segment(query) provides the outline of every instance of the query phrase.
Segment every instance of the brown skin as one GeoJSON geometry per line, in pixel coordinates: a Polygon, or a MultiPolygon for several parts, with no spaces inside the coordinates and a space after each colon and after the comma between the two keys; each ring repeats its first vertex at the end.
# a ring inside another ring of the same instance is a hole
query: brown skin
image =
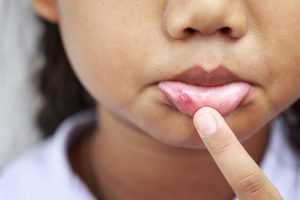
{"type": "MultiPolygon", "coordinates": [[[[221,64],[226,66],[243,79],[254,84],[246,105],[237,109],[224,119],[249,153],[258,163],[263,153],[268,137],[268,122],[300,97],[300,92],[300,47],[300,12],[300,2],[296,0],[281,1],[225,0],[216,1],[174,0],[105,1],[93,0],[88,1],[78,0],[32,0],[35,12],[47,20],[60,25],[65,48],[74,70],[83,84],[98,103],[98,126],[93,137],[86,141],[91,148],[92,163],[103,188],[104,196],[108,199],[190,199],[231,199],[233,192],[221,174],[199,136],[191,118],[170,107],[163,103],[163,96],[157,89],[155,82],[168,79],[195,65],[201,65],[206,71],[211,71],[221,64]],[[194,32],[186,32],[186,28],[194,32]],[[225,28],[231,31],[221,31],[225,28]]],[[[79,167],[86,163],[78,159],[79,167]]],[[[79,170],[84,179],[89,183],[83,172],[79,170]]]]}

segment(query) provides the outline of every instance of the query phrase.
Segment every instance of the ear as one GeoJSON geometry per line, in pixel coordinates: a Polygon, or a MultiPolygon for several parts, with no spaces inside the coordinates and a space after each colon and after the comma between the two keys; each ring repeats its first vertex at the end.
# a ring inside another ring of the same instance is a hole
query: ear
{"type": "Polygon", "coordinates": [[[32,6],[36,14],[45,20],[51,23],[57,23],[58,19],[57,5],[56,1],[58,0],[31,0],[32,6]]]}

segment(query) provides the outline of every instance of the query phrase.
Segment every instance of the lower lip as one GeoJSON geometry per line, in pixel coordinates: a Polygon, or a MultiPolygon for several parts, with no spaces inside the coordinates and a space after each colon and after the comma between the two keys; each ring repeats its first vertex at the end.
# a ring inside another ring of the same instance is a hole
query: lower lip
{"type": "Polygon", "coordinates": [[[193,116],[197,110],[203,107],[211,107],[215,109],[219,112],[224,116],[228,115],[236,109],[244,100],[249,93],[251,88],[250,84],[243,82],[235,82],[220,86],[212,87],[207,87],[192,85],[180,82],[168,81],[163,81],[158,84],[158,87],[168,100],[168,104],[176,108],[183,113],[190,116],[193,116]]]}

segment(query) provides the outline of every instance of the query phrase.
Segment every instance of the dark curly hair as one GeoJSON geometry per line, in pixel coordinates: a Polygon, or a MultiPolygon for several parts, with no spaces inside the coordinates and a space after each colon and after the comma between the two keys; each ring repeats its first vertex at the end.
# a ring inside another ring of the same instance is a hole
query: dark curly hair
{"type": "Polygon", "coordinates": [[[36,75],[35,79],[38,91],[41,95],[44,103],[38,113],[37,120],[37,124],[45,137],[51,135],[62,121],[69,116],[75,113],[89,108],[93,108],[95,105],[94,101],[86,91],[76,77],[71,67],[63,47],[58,27],[57,25],[49,23],[40,19],[44,27],[44,32],[42,35],[39,45],[40,51],[44,57],[44,62],[42,68],[36,75]]]}
{"type": "MultiPolygon", "coordinates": [[[[42,35],[40,43],[40,51],[44,57],[45,61],[41,70],[37,75],[37,84],[39,93],[41,94],[44,100],[44,104],[38,114],[37,119],[38,126],[43,132],[44,136],[48,136],[54,133],[55,130],[62,121],[69,116],[79,111],[90,108],[92,108],[96,105],[94,101],[79,82],[71,68],[70,64],[64,50],[58,26],[41,20],[44,27],[44,32],[42,35]]],[[[283,116],[288,125],[289,130],[287,134],[288,139],[296,151],[300,154],[300,100],[299,100],[283,113],[283,116]]]]}

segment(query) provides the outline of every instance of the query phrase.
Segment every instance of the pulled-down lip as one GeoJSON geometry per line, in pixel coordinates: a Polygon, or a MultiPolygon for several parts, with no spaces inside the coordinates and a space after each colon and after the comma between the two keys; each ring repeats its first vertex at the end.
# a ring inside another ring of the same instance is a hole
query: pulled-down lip
{"type": "Polygon", "coordinates": [[[210,87],[194,85],[189,84],[177,81],[162,81],[157,85],[159,89],[165,96],[167,100],[166,103],[176,108],[183,113],[190,116],[193,116],[197,110],[203,107],[211,107],[215,109],[225,116],[234,111],[242,103],[249,93],[252,86],[246,82],[233,82],[222,85],[210,87]]]}

